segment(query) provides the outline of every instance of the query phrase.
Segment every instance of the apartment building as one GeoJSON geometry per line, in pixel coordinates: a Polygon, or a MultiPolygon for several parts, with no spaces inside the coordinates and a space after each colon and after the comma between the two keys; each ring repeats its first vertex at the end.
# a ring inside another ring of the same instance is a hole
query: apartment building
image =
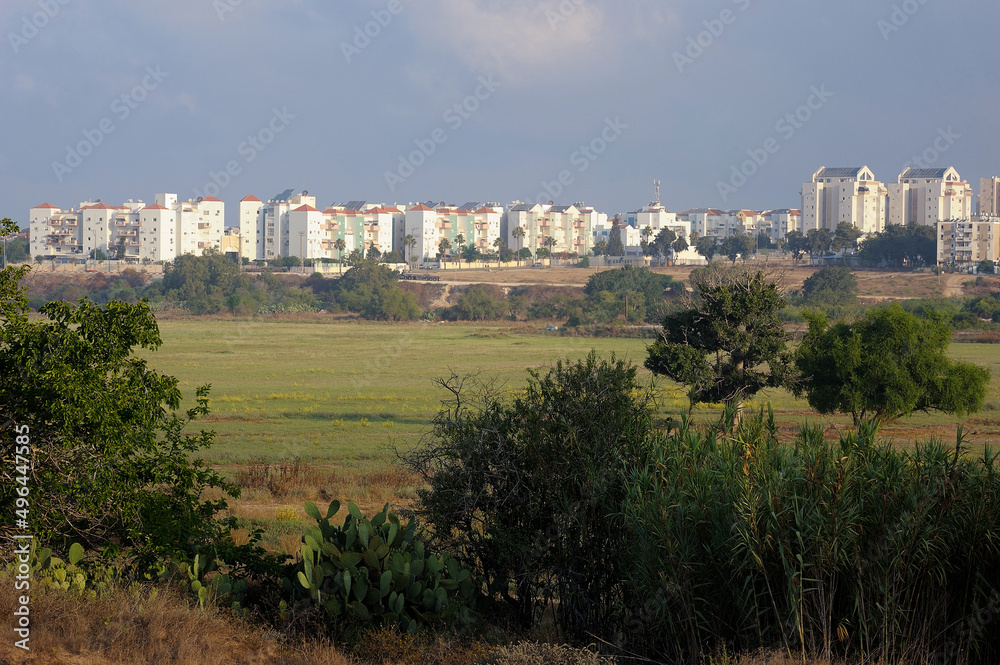
{"type": "Polygon", "coordinates": [[[666,210],[663,206],[655,202],[638,210],[627,213],[623,216],[623,224],[638,229],[652,228],[654,235],[665,229],[670,229],[679,237],[687,238],[691,230],[691,222],[679,218],[677,214],[666,210]]]}
{"type": "Polygon", "coordinates": [[[411,261],[425,261],[434,259],[438,254],[441,241],[447,239],[451,244],[453,253],[457,252],[459,235],[466,245],[473,245],[482,253],[496,252],[496,242],[501,236],[501,226],[503,219],[503,207],[495,203],[488,203],[470,211],[479,202],[470,202],[464,208],[438,204],[435,208],[422,204],[412,205],[405,211],[404,236],[412,237],[415,243],[412,248],[402,245],[406,252],[404,258],[411,261]]]}
{"type": "Polygon", "coordinates": [[[178,203],[176,194],[155,194],[155,203],[149,207],[141,200],[130,199],[120,206],[111,206],[98,200],[82,202],[76,209],[63,210],[48,203],[37,206],[29,212],[32,256],[83,260],[97,250],[115,256],[121,246],[125,259],[136,261],[147,259],[151,261],[171,260],[181,253],[200,255],[209,249],[220,250],[224,223],[224,203],[214,197],[178,203]]]}
{"type": "Polygon", "coordinates": [[[802,232],[807,234],[809,230],[824,228],[834,231],[840,222],[848,222],[866,234],[880,232],[884,229],[887,220],[888,190],[884,184],[876,180],[871,170],[866,166],[859,167],[837,168],[822,167],[814,173],[811,182],[804,183],[801,191],[802,201],[802,232]]]}
{"type": "Polygon", "coordinates": [[[992,177],[980,179],[980,190],[977,205],[977,212],[982,217],[996,217],[1000,216],[1000,177],[992,177]]]}
{"type": "Polygon", "coordinates": [[[797,231],[802,232],[802,212],[796,209],[778,209],[762,212],[765,222],[764,227],[768,234],[772,243],[784,240],[789,232],[797,231]]]}
{"type": "Polygon", "coordinates": [[[688,222],[690,226],[690,232],[697,233],[698,237],[712,237],[723,239],[741,232],[739,220],[731,215],[726,211],[710,208],[700,208],[688,210],[678,214],[678,219],[688,222]]]}
{"type": "Polygon", "coordinates": [[[898,181],[888,185],[889,206],[888,223],[903,225],[913,223],[921,225],[934,225],[942,221],[972,218],[972,187],[961,178],[953,167],[938,169],[921,169],[907,168],[898,177],[898,181]]]}
{"type": "Polygon", "coordinates": [[[944,221],[937,223],[937,261],[939,265],[955,264],[961,267],[973,267],[985,259],[995,263],[1000,259],[1000,221],[986,217],[944,221]]]}
{"type": "Polygon", "coordinates": [[[508,209],[505,216],[504,233],[508,246],[515,251],[524,248],[529,248],[534,256],[539,248],[545,248],[546,240],[550,238],[555,241],[550,251],[555,254],[567,253],[583,256],[588,254],[593,245],[594,229],[600,226],[607,226],[607,215],[581,203],[571,205],[537,204],[514,202],[508,209]],[[519,228],[523,230],[523,237],[516,237],[514,231],[519,228]]]}

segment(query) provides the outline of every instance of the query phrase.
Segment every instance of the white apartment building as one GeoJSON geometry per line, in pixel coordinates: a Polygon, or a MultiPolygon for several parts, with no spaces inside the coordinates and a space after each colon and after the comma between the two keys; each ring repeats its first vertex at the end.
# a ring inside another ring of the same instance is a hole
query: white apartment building
{"type": "Polygon", "coordinates": [[[939,169],[921,169],[907,168],[898,176],[898,183],[888,184],[889,208],[888,223],[903,225],[914,223],[921,225],[934,225],[942,221],[957,219],[969,219],[972,215],[972,189],[968,183],[964,182],[953,167],[939,169]]]}
{"type": "Polygon", "coordinates": [[[980,179],[980,190],[977,205],[977,212],[982,217],[996,217],[1000,216],[1000,177],[992,177],[980,179]]]}
{"type": "Polygon", "coordinates": [[[623,220],[624,224],[641,230],[647,228],[651,228],[655,235],[663,229],[670,229],[679,237],[688,238],[691,230],[691,223],[683,219],[679,219],[677,214],[666,210],[663,206],[655,202],[638,210],[627,213],[623,220]]]}
{"type": "Polygon", "coordinates": [[[1000,261],[1000,221],[993,218],[983,217],[979,218],[943,221],[937,224],[937,261],[939,265],[955,264],[961,267],[972,267],[984,260],[995,262],[1000,261]]]}
{"type": "Polygon", "coordinates": [[[780,209],[776,210],[766,211],[763,214],[771,241],[774,242],[784,240],[789,232],[796,231],[802,232],[802,215],[801,211],[794,209],[780,209]]]}
{"type": "Polygon", "coordinates": [[[678,214],[678,219],[688,222],[692,233],[697,233],[699,237],[714,237],[720,239],[724,239],[741,231],[739,220],[723,210],[708,208],[701,208],[686,211],[678,214]]]}
{"type": "Polygon", "coordinates": [[[593,230],[599,226],[607,226],[607,215],[581,203],[570,205],[538,204],[514,202],[508,209],[505,217],[504,234],[509,248],[516,252],[522,248],[529,248],[534,256],[539,248],[545,248],[546,238],[552,238],[555,242],[551,249],[552,254],[570,253],[585,257],[593,246],[593,230]],[[517,228],[523,229],[524,235],[520,239],[513,234],[517,228]]]}
{"type": "Polygon", "coordinates": [[[451,243],[453,255],[457,253],[460,234],[465,245],[474,245],[481,253],[491,253],[496,251],[496,242],[501,236],[501,225],[503,218],[503,208],[497,204],[485,204],[474,210],[465,207],[459,208],[447,206],[440,206],[435,209],[422,204],[408,206],[405,213],[404,236],[411,236],[416,244],[411,248],[402,240],[402,250],[406,250],[403,259],[425,261],[434,259],[438,254],[441,241],[446,239],[451,243]]]}
{"type": "Polygon", "coordinates": [[[811,182],[804,183],[801,191],[802,201],[802,233],[815,229],[824,228],[834,231],[840,222],[849,222],[865,234],[880,232],[884,229],[887,219],[888,191],[884,184],[876,180],[872,172],[867,166],[861,167],[839,168],[822,167],[814,173],[811,182]]]}
{"type": "Polygon", "coordinates": [[[96,249],[114,257],[121,245],[124,249],[124,258],[136,261],[147,259],[151,261],[171,260],[181,253],[200,255],[208,249],[220,250],[224,223],[224,203],[213,197],[179,203],[176,194],[155,194],[155,203],[148,207],[143,201],[130,199],[121,206],[111,206],[99,201],[88,201],[71,210],[64,210],[47,203],[30,210],[30,243],[32,256],[41,256],[47,259],[62,258],[85,261],[96,249]]]}

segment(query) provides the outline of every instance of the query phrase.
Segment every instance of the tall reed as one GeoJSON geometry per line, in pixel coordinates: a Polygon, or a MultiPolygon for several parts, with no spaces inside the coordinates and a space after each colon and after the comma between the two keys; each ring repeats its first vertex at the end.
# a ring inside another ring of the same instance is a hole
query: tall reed
{"type": "Polygon", "coordinates": [[[626,619],[616,640],[630,651],[674,659],[694,658],[725,645],[744,651],[777,647],[796,657],[862,657],[867,662],[1000,663],[1000,483],[996,453],[988,448],[978,459],[969,456],[960,431],[954,447],[932,440],[905,451],[877,438],[875,430],[866,426],[828,442],[819,428],[803,426],[792,445],[779,443],[773,413],[762,411],[745,417],[734,432],[697,431],[687,420],[659,437],[647,464],[631,472],[621,521],[629,536],[623,574],[627,578],[626,619]]]}

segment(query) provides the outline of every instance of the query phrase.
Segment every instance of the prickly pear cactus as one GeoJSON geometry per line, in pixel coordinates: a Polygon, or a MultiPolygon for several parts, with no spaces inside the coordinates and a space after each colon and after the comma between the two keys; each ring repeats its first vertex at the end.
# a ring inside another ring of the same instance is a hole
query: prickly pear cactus
{"type": "Polygon", "coordinates": [[[340,510],[340,502],[334,500],[323,514],[314,503],[306,502],[305,511],[318,523],[305,531],[300,552],[301,559],[291,571],[293,579],[284,579],[284,587],[294,598],[306,595],[312,604],[323,608],[332,624],[393,625],[405,631],[415,632],[423,625],[435,624],[456,627],[468,626],[478,621],[479,616],[475,609],[481,593],[469,570],[448,553],[437,555],[426,552],[423,543],[415,538],[416,522],[411,519],[405,526],[386,506],[370,519],[364,517],[356,505],[350,502],[343,526],[334,526],[330,521],[340,510]]]}

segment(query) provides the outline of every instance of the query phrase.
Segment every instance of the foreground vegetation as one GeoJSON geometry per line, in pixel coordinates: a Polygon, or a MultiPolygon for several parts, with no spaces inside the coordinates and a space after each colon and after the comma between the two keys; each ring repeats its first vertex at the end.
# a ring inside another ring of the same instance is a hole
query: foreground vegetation
{"type": "MultiPolygon", "coordinates": [[[[359,648],[381,629],[420,635],[462,635],[467,644],[500,633],[502,642],[543,629],[582,645],[595,639],[607,655],[688,661],[767,648],[800,657],[975,663],[995,661],[998,634],[992,618],[1000,603],[1000,484],[993,450],[969,451],[960,432],[954,448],[931,440],[903,450],[878,439],[879,420],[859,419],[852,403],[855,428],[829,440],[814,426],[783,436],[770,410],[747,416],[751,397],[763,388],[791,385],[792,370],[776,315],[780,297],[767,298],[760,330],[744,323],[757,320],[754,279],[699,285],[701,304],[718,303],[720,321],[735,306],[732,332],[716,325],[696,334],[713,343],[670,350],[684,340],[665,337],[664,366],[681,357],[678,379],[692,387],[677,419],[663,423],[657,388],[632,362],[594,353],[529,372],[526,384],[506,386],[434,368],[448,397],[425,439],[396,448],[407,470],[422,479],[409,517],[348,504],[340,527],[340,501],[299,502],[311,522],[289,524],[296,557],[264,548],[264,530],[241,522],[229,509],[249,484],[273,492],[296,481],[252,465],[228,481],[203,463],[216,435],[207,429],[191,437],[187,424],[210,416],[208,387],[199,387],[185,412],[178,381],[130,354],[138,345],[155,358],[160,332],[146,305],[47,304],[41,320],[30,318],[14,272],[0,273],[3,313],[0,404],[6,425],[31,426],[33,500],[46,512],[29,516],[32,526],[53,550],[37,549],[30,560],[33,578],[68,592],[103,598],[120,587],[184,589],[193,605],[218,608],[291,639],[320,638],[359,648]],[[719,397],[727,404],[699,425],[691,419],[696,402],[719,397]],[[760,331],[766,332],[765,355],[748,354],[760,331]],[[770,363],[770,373],[750,372],[743,360],[770,363]],[[712,392],[720,379],[734,390],[712,392]]],[[[931,390],[979,390],[933,406],[949,412],[975,411],[984,403],[989,372],[969,367],[956,385],[931,378],[931,390]]],[[[322,409],[328,395],[298,416],[336,424],[322,409]]],[[[933,376],[948,377],[955,366],[941,357],[928,365],[933,376]]],[[[932,404],[919,398],[887,413],[892,417],[932,404]]],[[[0,498],[8,512],[16,505],[11,478],[0,498]]],[[[698,324],[697,310],[688,310],[670,327],[698,324]]],[[[468,662],[488,662],[492,655],[468,653],[468,662]]],[[[796,355],[799,370],[808,339],[796,355]]],[[[816,375],[796,378],[812,386],[816,375]]]]}

